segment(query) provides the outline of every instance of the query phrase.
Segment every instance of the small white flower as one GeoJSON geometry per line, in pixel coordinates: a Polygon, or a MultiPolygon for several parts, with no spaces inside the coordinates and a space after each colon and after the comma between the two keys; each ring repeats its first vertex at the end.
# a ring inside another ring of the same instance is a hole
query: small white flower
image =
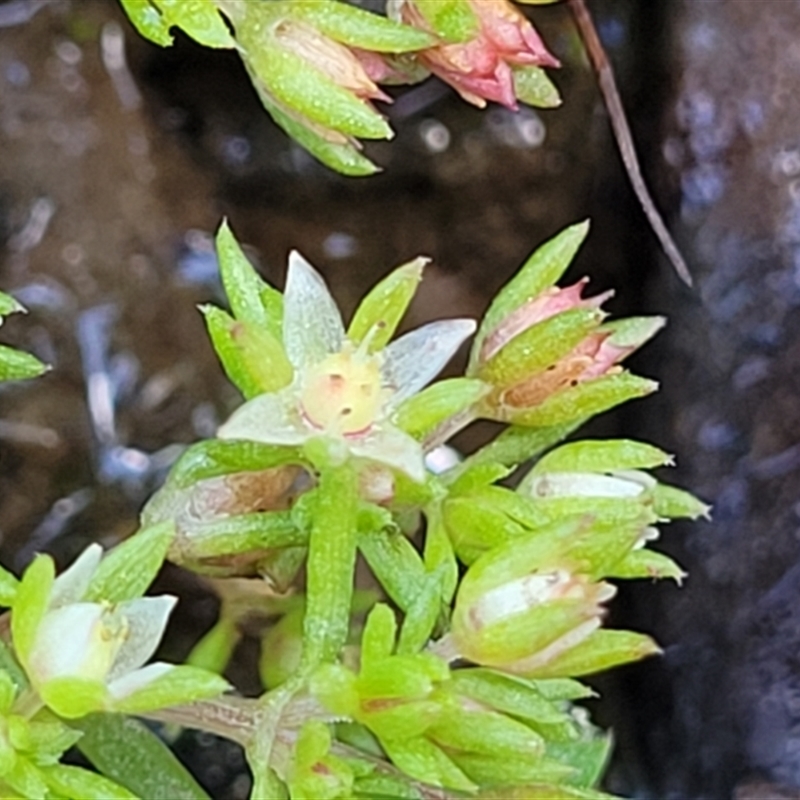
{"type": "Polygon", "coordinates": [[[37,628],[31,649],[25,659],[27,673],[34,687],[40,690],[55,679],[76,678],[104,684],[112,698],[121,699],[175,667],[165,664],[142,665],[150,658],[160,642],[170,614],[177,600],[174,596],[144,597],[118,603],[88,602],[83,599],[102,556],[102,547],[94,543],[54,582],[47,609],[37,628]]]}
{"type": "Polygon", "coordinates": [[[422,449],[417,441],[391,423],[393,413],[402,402],[418,392],[440,372],[464,340],[475,331],[475,321],[463,319],[446,320],[428,324],[389,344],[383,351],[369,353],[369,335],[358,347],[348,340],[339,310],[321,276],[298,252],[291,252],[284,301],[283,337],[287,355],[295,371],[291,385],[277,392],[259,395],[242,405],[218,431],[220,439],[241,439],[273,444],[298,445],[318,436],[344,443],[349,454],[405,472],[416,481],[424,480],[425,469],[422,449]]]}

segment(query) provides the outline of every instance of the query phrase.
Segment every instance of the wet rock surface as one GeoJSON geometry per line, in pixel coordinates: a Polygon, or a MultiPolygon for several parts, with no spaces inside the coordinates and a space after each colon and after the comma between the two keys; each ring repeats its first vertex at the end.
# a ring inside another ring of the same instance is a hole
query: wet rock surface
{"type": "Polygon", "coordinates": [[[696,277],[697,294],[670,287],[662,280],[649,287],[649,296],[667,301],[670,327],[660,343],[662,392],[642,429],[679,455],[681,481],[714,505],[714,521],[666,537],[666,545],[691,575],[684,590],[650,594],[646,587],[635,592],[640,625],[655,632],[665,648],[665,657],[632,675],[629,684],[639,721],[626,746],[639,750],[642,774],[630,783],[658,798],[729,798],[739,781],[738,797],[795,796],[800,785],[800,571],[800,505],[800,214],[800,92],[800,2],[674,3],[668,66],[674,82],[674,99],[665,107],[666,132],[662,144],[663,173],[680,185],[681,238],[696,277]],[[753,794],[752,786],[773,786],[766,794],[753,794]]]}

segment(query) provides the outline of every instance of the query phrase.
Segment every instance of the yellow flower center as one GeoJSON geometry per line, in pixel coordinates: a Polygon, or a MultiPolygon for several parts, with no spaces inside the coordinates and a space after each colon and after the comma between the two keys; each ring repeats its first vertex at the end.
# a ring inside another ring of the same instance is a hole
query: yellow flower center
{"type": "Polygon", "coordinates": [[[342,435],[355,435],[366,432],[375,421],[383,401],[379,359],[348,348],[339,353],[332,354],[306,373],[303,380],[300,399],[303,412],[308,422],[316,428],[342,435]]]}

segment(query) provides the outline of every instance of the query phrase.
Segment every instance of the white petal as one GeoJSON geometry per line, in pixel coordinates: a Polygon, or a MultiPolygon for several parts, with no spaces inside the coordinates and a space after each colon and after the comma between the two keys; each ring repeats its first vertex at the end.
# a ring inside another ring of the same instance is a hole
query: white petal
{"type": "Polygon", "coordinates": [[[399,403],[418,392],[438,374],[452,357],[461,345],[476,330],[476,322],[468,319],[441,320],[428,324],[409,333],[392,343],[385,349],[382,370],[384,382],[396,392],[387,402],[390,408],[396,407],[399,403]]]}
{"type": "Polygon", "coordinates": [[[636,497],[646,490],[640,482],[620,477],[608,476],[595,473],[550,473],[537,476],[530,482],[525,482],[525,493],[532,497],[586,497],[631,498],[636,497]]]}
{"type": "Polygon", "coordinates": [[[362,439],[356,439],[348,442],[351,454],[376,462],[381,463],[405,473],[416,482],[423,482],[426,475],[423,452],[419,443],[409,435],[395,427],[390,425],[374,431],[362,439]]]}
{"type": "Polygon", "coordinates": [[[49,608],[54,609],[71,603],[75,603],[82,599],[101,560],[103,553],[102,547],[96,543],[88,546],[78,557],[71,566],[56,578],[51,594],[49,608]]]}
{"type": "Polygon", "coordinates": [[[108,686],[109,692],[115,700],[120,700],[143,688],[174,669],[174,665],[161,662],[157,662],[129,673],[111,682],[108,686]]]}
{"type": "Polygon", "coordinates": [[[118,610],[126,619],[129,626],[127,638],[120,648],[107,677],[109,682],[137,669],[151,657],[160,642],[170,614],[177,601],[176,597],[165,595],[164,596],[139,598],[118,604],[118,610]]]}
{"type": "Polygon", "coordinates": [[[284,343],[289,360],[296,369],[302,369],[317,364],[330,354],[341,351],[344,341],[345,331],[339,310],[322,277],[297,251],[291,251],[284,299],[284,320],[283,325],[284,343]]]}
{"type": "Polygon", "coordinates": [[[456,449],[448,445],[440,445],[425,455],[425,465],[427,470],[437,475],[441,474],[463,462],[464,458],[456,449]]]}
{"type": "Polygon", "coordinates": [[[559,595],[572,579],[569,573],[563,570],[550,573],[540,573],[528,575],[507,582],[488,591],[481,595],[469,617],[477,629],[487,626],[525,612],[559,595]]]}
{"type": "Polygon", "coordinates": [[[646,489],[653,489],[657,484],[657,480],[650,474],[641,470],[630,469],[632,470],[618,470],[610,472],[612,476],[639,484],[646,489]]]}
{"type": "Polygon", "coordinates": [[[291,445],[302,443],[309,435],[310,431],[301,419],[295,403],[295,395],[291,388],[280,392],[259,395],[243,404],[218,430],[217,437],[223,439],[240,439],[272,444],[291,445]]]}
{"type": "Polygon", "coordinates": [[[97,647],[103,648],[98,636],[98,632],[105,607],[95,603],[73,603],[45,614],[38,628],[34,644],[28,658],[30,675],[35,684],[41,684],[50,679],[63,676],[79,676],[103,680],[106,675],[109,659],[103,659],[103,653],[95,652],[97,647]]]}

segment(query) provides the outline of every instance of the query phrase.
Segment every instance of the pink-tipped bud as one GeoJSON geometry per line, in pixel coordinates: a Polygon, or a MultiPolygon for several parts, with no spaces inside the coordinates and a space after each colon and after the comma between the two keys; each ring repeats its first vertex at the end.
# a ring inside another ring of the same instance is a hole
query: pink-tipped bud
{"type": "MultiPolygon", "coordinates": [[[[518,108],[512,66],[526,66],[557,67],[560,63],[547,50],[538,34],[529,21],[507,0],[467,0],[478,21],[478,30],[472,40],[451,44],[443,44],[420,52],[418,61],[450,85],[466,100],[483,108],[487,101],[493,101],[512,109],[518,108]]],[[[430,30],[429,25],[412,0],[404,0],[400,10],[402,21],[422,29],[430,30]]]]}
{"type": "Polygon", "coordinates": [[[479,362],[485,363],[514,338],[529,328],[558,314],[574,308],[600,308],[604,302],[612,297],[614,292],[610,290],[591,298],[582,298],[582,293],[589,281],[587,277],[568,287],[550,287],[513,311],[487,336],[482,345],[479,362]]]}
{"type": "Polygon", "coordinates": [[[327,37],[313,26],[296,20],[283,19],[275,31],[275,38],[283,48],[302,58],[335,83],[351,92],[357,97],[364,100],[377,99],[387,102],[392,102],[390,98],[382,92],[368,73],[363,60],[361,51],[357,54],[345,46],[327,37]]]}
{"type": "Polygon", "coordinates": [[[604,610],[601,604],[616,594],[613,586],[559,569],[550,572],[528,574],[486,589],[470,601],[460,595],[454,611],[450,645],[458,655],[476,663],[522,674],[555,658],[580,643],[600,626],[604,610]]]}

